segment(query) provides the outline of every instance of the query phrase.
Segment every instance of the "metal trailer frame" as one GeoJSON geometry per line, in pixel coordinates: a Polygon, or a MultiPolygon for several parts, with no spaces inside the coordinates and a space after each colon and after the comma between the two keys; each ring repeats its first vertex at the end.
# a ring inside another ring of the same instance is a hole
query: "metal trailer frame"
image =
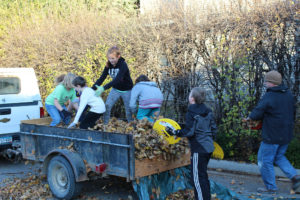
{"type": "Polygon", "coordinates": [[[21,149],[23,158],[36,161],[44,162],[43,172],[45,173],[50,159],[56,155],[63,155],[71,164],[76,177],[76,182],[88,180],[87,173],[87,165],[92,171],[96,172],[96,166],[103,163],[107,165],[105,172],[108,175],[112,175],[126,178],[128,182],[135,179],[135,166],[134,145],[133,136],[130,134],[110,133],[97,131],[77,129],[69,129],[57,127],[51,127],[43,125],[22,123],[20,132],[21,140],[21,149]]]}

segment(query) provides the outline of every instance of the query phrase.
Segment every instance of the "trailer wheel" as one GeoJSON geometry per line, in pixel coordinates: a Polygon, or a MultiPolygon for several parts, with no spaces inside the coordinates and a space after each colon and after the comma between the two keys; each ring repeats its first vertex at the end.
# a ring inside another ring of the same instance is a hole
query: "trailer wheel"
{"type": "Polygon", "coordinates": [[[74,173],[72,168],[69,162],[62,156],[54,156],[50,161],[49,166],[48,164],[47,177],[49,186],[54,196],[58,198],[59,199],[64,199],[68,200],[79,195],[79,194],[81,190],[81,185],[83,184],[76,182],[74,173]]]}

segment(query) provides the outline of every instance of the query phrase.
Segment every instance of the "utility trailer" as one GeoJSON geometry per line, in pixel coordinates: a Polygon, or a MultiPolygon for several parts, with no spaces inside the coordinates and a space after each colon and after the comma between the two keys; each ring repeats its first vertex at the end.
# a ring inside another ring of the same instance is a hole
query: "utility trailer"
{"type": "Polygon", "coordinates": [[[42,118],[40,119],[28,120],[22,121],[20,129],[21,143],[21,150],[24,159],[43,162],[43,173],[47,175],[48,184],[54,196],[60,199],[70,199],[79,195],[83,181],[89,180],[88,173],[96,173],[100,175],[111,175],[125,178],[130,181],[146,176],[185,166],[190,164],[190,154],[183,155],[180,159],[173,161],[167,161],[160,158],[149,160],[150,159],[138,160],[135,159],[135,146],[132,134],[128,134],[94,131],[95,130],[69,129],[58,127],[49,127],[51,118],[42,118]]]}

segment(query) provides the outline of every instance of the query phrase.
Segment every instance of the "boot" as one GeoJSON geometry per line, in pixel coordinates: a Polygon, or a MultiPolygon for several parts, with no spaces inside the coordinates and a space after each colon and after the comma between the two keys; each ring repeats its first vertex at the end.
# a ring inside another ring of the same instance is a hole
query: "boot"
{"type": "Polygon", "coordinates": [[[260,193],[274,194],[276,194],[276,190],[269,190],[264,187],[259,187],[258,189],[257,187],[257,192],[260,193]]]}
{"type": "Polygon", "coordinates": [[[294,176],[291,180],[292,180],[292,188],[295,192],[299,193],[300,191],[300,175],[298,175],[294,176]]]}

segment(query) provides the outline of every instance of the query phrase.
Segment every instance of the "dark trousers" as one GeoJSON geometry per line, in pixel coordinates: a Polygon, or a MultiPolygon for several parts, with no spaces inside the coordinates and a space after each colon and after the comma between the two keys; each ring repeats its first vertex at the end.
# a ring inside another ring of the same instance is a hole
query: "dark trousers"
{"type": "Polygon", "coordinates": [[[211,156],[211,153],[192,153],[191,160],[191,161],[192,181],[194,185],[194,189],[195,197],[196,200],[211,200],[210,185],[208,178],[207,170],[207,166],[211,156]]]}
{"type": "Polygon", "coordinates": [[[96,113],[92,112],[88,112],[84,117],[80,123],[80,129],[84,129],[93,128],[95,125],[96,121],[100,118],[101,114],[96,113]]]}

